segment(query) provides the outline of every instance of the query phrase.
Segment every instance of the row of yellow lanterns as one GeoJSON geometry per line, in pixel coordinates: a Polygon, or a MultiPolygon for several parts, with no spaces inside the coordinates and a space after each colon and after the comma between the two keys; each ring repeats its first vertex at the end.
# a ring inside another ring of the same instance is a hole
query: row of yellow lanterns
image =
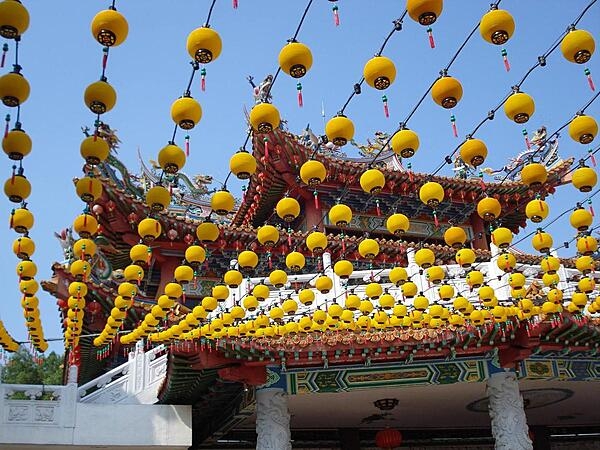
{"type": "MultiPolygon", "coordinates": [[[[22,159],[31,152],[32,142],[28,135],[22,130],[20,122],[16,122],[14,129],[6,133],[2,141],[3,150],[11,160],[20,162],[18,170],[16,164],[13,167],[13,175],[4,183],[4,191],[10,201],[16,203],[23,203],[21,207],[11,212],[10,223],[11,228],[25,236],[17,239],[17,256],[22,260],[17,264],[16,271],[19,281],[19,289],[22,295],[21,304],[29,338],[34,346],[38,351],[43,352],[48,348],[48,344],[44,337],[39,310],[39,300],[36,295],[39,285],[34,278],[37,273],[36,264],[29,258],[34,249],[20,251],[20,242],[29,241],[34,248],[32,240],[27,236],[34,223],[33,214],[25,207],[24,202],[29,196],[31,192],[31,184],[23,174],[22,159]]],[[[17,47],[21,36],[27,29],[29,24],[29,14],[27,10],[20,2],[10,1],[2,1],[0,5],[0,35],[8,39],[14,39],[17,47]]],[[[30,90],[29,84],[21,73],[21,67],[15,63],[13,72],[0,77],[0,96],[4,104],[9,107],[19,107],[27,100],[30,90]]],[[[1,342],[7,341],[11,348],[10,340],[0,338],[1,342]]]]}

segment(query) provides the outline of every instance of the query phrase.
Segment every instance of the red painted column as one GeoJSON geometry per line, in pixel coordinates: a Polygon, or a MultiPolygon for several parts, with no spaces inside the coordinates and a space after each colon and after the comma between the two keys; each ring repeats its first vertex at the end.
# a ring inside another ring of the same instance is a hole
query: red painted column
{"type": "Polygon", "coordinates": [[[305,225],[307,231],[312,229],[316,225],[319,230],[322,231],[324,226],[321,219],[324,213],[322,209],[317,209],[314,201],[307,200],[304,201],[305,225]]]}
{"type": "Polygon", "coordinates": [[[475,212],[471,214],[470,221],[471,226],[473,230],[474,235],[473,240],[473,248],[476,249],[489,250],[489,245],[487,241],[486,232],[486,224],[480,216],[475,212]],[[477,237],[480,235],[481,233],[481,237],[477,237]]]}
{"type": "Polygon", "coordinates": [[[157,292],[157,296],[163,295],[165,285],[173,280],[175,268],[179,265],[179,260],[175,257],[163,257],[161,258],[157,258],[160,262],[161,279],[158,288],[157,292]]]}

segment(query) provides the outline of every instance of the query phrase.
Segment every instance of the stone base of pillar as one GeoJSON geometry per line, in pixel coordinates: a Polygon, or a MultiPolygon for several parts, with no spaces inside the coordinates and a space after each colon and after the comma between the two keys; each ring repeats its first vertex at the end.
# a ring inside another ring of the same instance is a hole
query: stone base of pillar
{"type": "Polygon", "coordinates": [[[528,434],[528,430],[522,397],[520,393],[517,378],[515,372],[499,372],[490,376],[487,381],[487,390],[489,402],[489,411],[491,419],[492,433],[495,440],[495,449],[500,450],[533,450],[533,446],[528,434]]]}
{"type": "Polygon", "coordinates": [[[290,416],[287,405],[287,394],[281,389],[261,389],[256,392],[256,421],[257,443],[256,450],[291,450],[290,416]]]}

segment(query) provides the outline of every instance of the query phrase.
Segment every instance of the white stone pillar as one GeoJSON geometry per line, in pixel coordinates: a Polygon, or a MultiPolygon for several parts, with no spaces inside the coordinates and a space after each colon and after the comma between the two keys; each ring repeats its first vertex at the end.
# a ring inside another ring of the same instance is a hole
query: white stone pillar
{"type": "Polygon", "coordinates": [[[256,450],[291,450],[290,416],[287,405],[287,397],[283,389],[275,388],[261,389],[256,391],[256,421],[257,443],[256,450]]]}
{"type": "Polygon", "coordinates": [[[495,449],[500,450],[532,450],[533,446],[528,434],[528,427],[525,414],[522,397],[519,390],[518,381],[515,372],[500,372],[491,375],[487,381],[487,391],[489,403],[489,412],[491,419],[491,423],[492,433],[495,440],[495,449]]]}

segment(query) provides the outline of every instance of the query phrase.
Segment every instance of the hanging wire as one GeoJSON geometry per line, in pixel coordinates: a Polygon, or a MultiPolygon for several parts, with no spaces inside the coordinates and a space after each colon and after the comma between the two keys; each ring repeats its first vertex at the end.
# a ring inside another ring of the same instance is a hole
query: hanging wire
{"type": "Polygon", "coordinates": [[[214,6],[215,6],[216,0],[212,0],[205,23],[204,27],[209,28],[210,26],[210,21],[214,6]]]}

